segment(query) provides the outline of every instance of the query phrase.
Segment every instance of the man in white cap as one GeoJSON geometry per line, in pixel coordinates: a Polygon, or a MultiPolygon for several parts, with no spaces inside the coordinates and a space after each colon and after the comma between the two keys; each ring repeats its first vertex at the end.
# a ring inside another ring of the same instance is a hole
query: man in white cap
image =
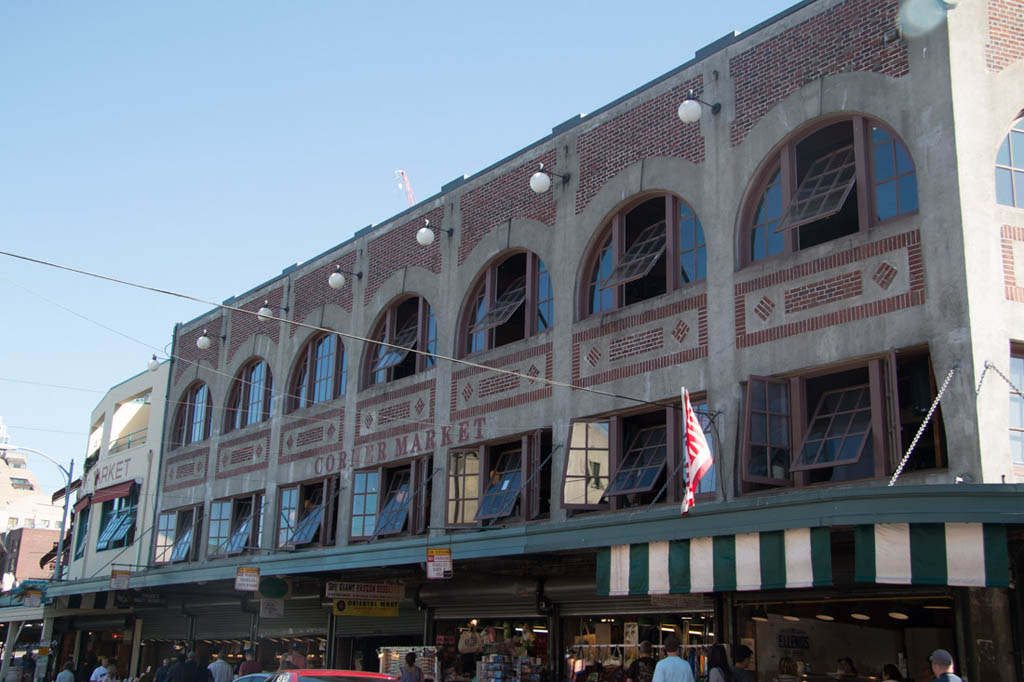
{"type": "Polygon", "coordinates": [[[947,650],[941,649],[937,649],[929,655],[929,660],[936,682],[962,682],[961,678],[953,673],[953,660],[951,655],[947,650]]]}

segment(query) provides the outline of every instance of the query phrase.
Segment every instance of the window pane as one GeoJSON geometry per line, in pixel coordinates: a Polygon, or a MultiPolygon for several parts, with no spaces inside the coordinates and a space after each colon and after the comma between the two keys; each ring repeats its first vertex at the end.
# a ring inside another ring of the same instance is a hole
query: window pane
{"type": "Polygon", "coordinates": [[[700,221],[688,206],[681,204],[680,213],[680,240],[681,246],[680,255],[682,283],[687,283],[703,279],[706,272],[706,253],[703,229],[700,221]]]}
{"type": "Polygon", "coordinates": [[[1024,171],[1014,170],[1013,175],[1014,192],[1015,200],[1014,206],[1019,207],[1024,207],[1024,171]]]}
{"type": "Polygon", "coordinates": [[[281,491],[280,496],[280,510],[278,522],[278,545],[282,546],[286,545],[294,532],[297,521],[297,512],[298,488],[289,488],[281,491]]]}
{"type": "Polygon", "coordinates": [[[597,268],[595,267],[591,278],[590,299],[590,313],[596,313],[613,308],[613,290],[602,288],[601,284],[611,274],[613,265],[612,241],[610,237],[600,252],[597,268]]]}
{"type": "Polygon", "coordinates": [[[410,469],[392,472],[388,493],[375,529],[375,535],[381,535],[401,533],[405,527],[411,497],[410,488],[410,469]]]}
{"type": "Polygon", "coordinates": [[[470,334],[476,334],[480,332],[506,323],[524,302],[526,297],[526,280],[524,275],[515,279],[500,295],[496,300],[491,310],[471,327],[470,334]]]}
{"type": "Polygon", "coordinates": [[[866,398],[869,390],[869,386],[856,386],[824,392],[820,397],[809,427],[804,437],[804,444],[791,466],[791,471],[807,470],[840,464],[851,464],[859,460],[864,446],[870,437],[871,403],[866,398]],[[829,426],[823,435],[822,424],[827,421],[829,426]]]}
{"type": "Polygon", "coordinates": [[[996,165],[1010,166],[1010,140],[1008,134],[1001,144],[997,153],[996,165]]]}
{"type": "Polygon", "coordinates": [[[660,426],[639,431],[628,445],[621,464],[612,479],[610,484],[604,492],[604,496],[643,492],[649,492],[653,487],[658,474],[663,470],[667,453],[666,427],[660,426]]]}
{"type": "Polygon", "coordinates": [[[475,518],[479,501],[479,454],[475,451],[452,453],[449,458],[448,499],[447,522],[451,524],[462,524],[471,522],[475,518]]]}
{"type": "MultiPolygon", "coordinates": [[[[437,328],[436,319],[431,306],[428,305],[426,313],[427,317],[426,327],[427,325],[426,352],[435,355],[437,354],[437,328]]],[[[436,358],[432,355],[424,357],[424,365],[427,369],[436,365],[436,358]]]]}
{"type": "Polygon", "coordinates": [[[875,167],[874,168],[876,182],[881,182],[892,178],[896,171],[893,147],[894,147],[892,140],[875,147],[874,152],[875,167]]]}
{"type": "Polygon", "coordinates": [[[877,220],[882,221],[899,215],[899,209],[897,189],[897,181],[894,180],[876,185],[877,220]]]}
{"type": "Polygon", "coordinates": [[[355,472],[354,478],[353,507],[351,533],[353,537],[363,537],[372,534],[376,523],[377,499],[379,480],[379,473],[375,471],[355,472]]]}
{"type": "Polygon", "coordinates": [[[186,560],[189,556],[192,545],[192,540],[194,532],[191,523],[182,531],[175,542],[173,551],[170,560],[174,562],[186,560]]]}
{"type": "Polygon", "coordinates": [[[778,229],[789,229],[813,222],[835,214],[842,208],[854,185],[856,178],[856,170],[854,150],[852,144],[832,151],[814,161],[799,186],[790,205],[785,219],[778,229]]]}
{"type": "Polygon", "coordinates": [[[205,439],[205,430],[206,418],[208,406],[207,402],[208,392],[206,385],[202,385],[194,390],[194,396],[192,401],[192,420],[191,424],[189,442],[196,442],[205,439]]]}
{"type": "Polygon", "coordinates": [[[1003,168],[996,168],[995,173],[995,177],[997,200],[999,204],[1010,206],[1014,206],[1013,188],[1011,171],[1003,168]]]}
{"type": "Polygon", "coordinates": [[[336,336],[328,335],[317,342],[315,360],[314,385],[312,403],[318,403],[333,399],[333,382],[335,366],[336,336]]]}
{"type": "Polygon", "coordinates": [[[901,177],[898,182],[899,186],[899,210],[900,214],[904,214],[918,210],[918,202],[916,174],[912,174],[901,177]]]}
{"type": "Polygon", "coordinates": [[[665,221],[663,220],[645,228],[626,252],[610,274],[600,284],[601,289],[609,289],[622,284],[646,277],[653,268],[664,251],[666,242],[665,221]]]}
{"type": "Polygon", "coordinates": [[[594,505],[599,503],[608,481],[610,460],[609,441],[609,422],[574,422],[570,435],[570,444],[567,454],[565,482],[563,496],[566,505],[594,505]]]}
{"type": "Polygon", "coordinates": [[[418,328],[415,316],[406,323],[406,325],[395,335],[393,340],[387,340],[391,345],[380,345],[378,359],[373,371],[377,372],[398,365],[405,359],[409,349],[415,347],[418,328]]]}
{"type": "Polygon", "coordinates": [[[553,322],[553,293],[550,276],[546,266],[542,261],[538,260],[537,313],[537,331],[542,331],[548,328],[553,322]]]}
{"type": "Polygon", "coordinates": [[[1014,130],[1009,133],[1010,141],[1010,147],[1011,165],[1016,169],[1024,169],[1024,133],[1019,130],[1014,130]]]}
{"type": "Polygon", "coordinates": [[[257,423],[263,420],[266,371],[266,363],[261,361],[251,368],[249,373],[248,384],[248,403],[245,424],[251,424],[257,423]]]}

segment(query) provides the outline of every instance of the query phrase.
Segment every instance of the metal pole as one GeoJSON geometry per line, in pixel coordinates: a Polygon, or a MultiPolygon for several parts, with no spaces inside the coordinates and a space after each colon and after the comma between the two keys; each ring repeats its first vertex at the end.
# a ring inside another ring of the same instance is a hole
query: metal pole
{"type": "Polygon", "coordinates": [[[72,481],[72,473],[74,469],[74,461],[72,458],[67,474],[67,480],[64,497],[64,505],[61,528],[58,543],[56,560],[54,574],[52,580],[61,581],[62,577],[62,562],[65,536],[67,532],[68,515],[72,481]]]}

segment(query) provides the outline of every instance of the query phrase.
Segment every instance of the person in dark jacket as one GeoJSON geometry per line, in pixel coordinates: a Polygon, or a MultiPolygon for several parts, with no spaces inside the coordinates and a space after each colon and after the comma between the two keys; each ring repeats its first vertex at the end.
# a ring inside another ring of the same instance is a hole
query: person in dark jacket
{"type": "Polygon", "coordinates": [[[170,668],[165,682],[186,682],[185,677],[185,669],[186,657],[183,653],[178,655],[177,660],[170,668]]]}
{"type": "Polygon", "coordinates": [[[171,666],[171,662],[169,658],[164,658],[160,667],[155,672],[155,677],[154,675],[155,682],[166,682],[171,666]]]}

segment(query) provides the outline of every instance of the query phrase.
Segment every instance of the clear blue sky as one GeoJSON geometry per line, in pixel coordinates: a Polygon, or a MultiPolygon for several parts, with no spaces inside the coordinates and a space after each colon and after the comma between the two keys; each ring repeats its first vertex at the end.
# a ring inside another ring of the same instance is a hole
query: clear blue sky
{"type": "MultiPolygon", "coordinates": [[[[734,29],[744,31],[794,3],[789,0],[723,0],[719,2],[342,2],[186,1],[162,3],[30,2],[0,2],[0,248],[218,301],[239,293],[405,209],[405,199],[393,180],[394,169],[405,169],[420,200],[463,173],[471,174],[547,135],[552,127],[578,113],[588,113],[692,58],[696,50],[734,29]]],[[[163,355],[174,325],[207,311],[206,307],[0,257],[0,412],[14,442],[80,465],[84,457],[91,412],[106,389],[141,371],[153,352],[163,355]]],[[[62,485],[55,467],[35,458],[31,465],[48,491],[62,485]]]]}

